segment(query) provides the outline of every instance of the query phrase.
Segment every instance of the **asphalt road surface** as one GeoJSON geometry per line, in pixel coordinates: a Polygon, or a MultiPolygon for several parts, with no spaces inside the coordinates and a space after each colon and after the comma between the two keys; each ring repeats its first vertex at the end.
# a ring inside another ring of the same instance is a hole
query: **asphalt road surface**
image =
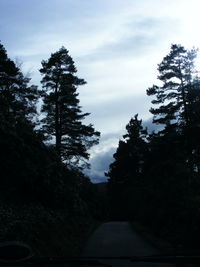
{"type": "MultiPolygon", "coordinates": [[[[159,254],[159,251],[142,238],[137,232],[133,230],[128,222],[109,222],[101,225],[94,233],[90,238],[87,243],[83,251],[82,256],[89,257],[105,257],[136,256],[145,256],[159,254]]],[[[134,263],[127,260],[110,260],[99,260],[103,263],[116,267],[151,267],[153,266],[158,267],[162,266],[163,267],[174,266],[173,264],[149,263],[134,263]]]]}

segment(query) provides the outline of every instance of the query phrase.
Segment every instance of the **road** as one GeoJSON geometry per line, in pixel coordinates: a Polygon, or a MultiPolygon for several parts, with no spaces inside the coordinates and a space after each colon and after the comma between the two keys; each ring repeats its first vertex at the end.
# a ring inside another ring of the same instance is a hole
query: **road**
{"type": "MultiPolygon", "coordinates": [[[[109,222],[101,225],[94,233],[90,238],[87,243],[82,253],[82,256],[91,257],[105,257],[109,256],[113,257],[118,256],[116,257],[123,256],[140,256],[160,254],[158,253],[160,252],[149,244],[135,231],[132,228],[128,222],[109,222]]],[[[153,266],[158,267],[162,266],[165,267],[170,266],[174,266],[174,265],[155,263],[132,263],[126,260],[109,260],[101,260],[101,262],[114,266],[121,267],[151,267],[153,266]]]]}

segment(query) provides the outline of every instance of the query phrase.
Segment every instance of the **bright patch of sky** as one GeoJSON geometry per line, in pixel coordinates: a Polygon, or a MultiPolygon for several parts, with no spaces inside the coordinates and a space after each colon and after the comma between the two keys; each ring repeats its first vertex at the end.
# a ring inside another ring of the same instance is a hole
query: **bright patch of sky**
{"type": "Polygon", "coordinates": [[[86,123],[92,123],[102,134],[100,144],[92,149],[91,161],[92,167],[90,174],[96,182],[110,164],[112,154],[124,132],[125,126],[134,114],[139,113],[139,117],[148,122],[151,115],[148,111],[151,105],[150,98],[146,96],[146,89],[156,83],[157,73],[157,65],[168,52],[172,43],[182,44],[187,48],[200,47],[199,26],[199,18],[200,2],[196,0],[138,0],[30,0],[0,0],[1,15],[0,20],[0,40],[7,50],[10,57],[17,58],[23,62],[24,73],[29,72],[32,78],[32,83],[39,85],[41,78],[39,72],[41,60],[49,58],[50,54],[58,50],[61,46],[65,46],[69,51],[75,62],[78,70],[78,75],[87,81],[87,85],[78,89],[83,111],[92,112],[86,123]]]}

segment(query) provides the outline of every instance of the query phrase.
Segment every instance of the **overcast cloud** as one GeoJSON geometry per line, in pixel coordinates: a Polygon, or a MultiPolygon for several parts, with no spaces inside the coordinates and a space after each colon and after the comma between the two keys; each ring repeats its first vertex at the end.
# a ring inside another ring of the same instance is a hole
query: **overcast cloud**
{"type": "Polygon", "coordinates": [[[13,59],[17,58],[23,62],[23,70],[30,73],[34,84],[40,85],[40,75],[38,71],[41,60],[49,58],[50,54],[58,50],[61,46],[65,46],[69,51],[75,62],[78,70],[78,75],[87,81],[87,85],[79,88],[80,100],[84,111],[92,112],[86,123],[93,123],[95,128],[102,132],[102,137],[99,145],[91,150],[91,160],[92,168],[89,172],[97,182],[107,169],[117,145],[130,118],[139,112],[139,117],[149,124],[151,116],[149,109],[151,105],[150,98],[146,96],[146,89],[156,82],[157,72],[157,65],[168,52],[172,43],[180,43],[189,48],[195,46],[200,48],[199,25],[199,0],[139,0],[32,0],[0,0],[1,15],[0,20],[0,39],[10,55],[13,59]]]}

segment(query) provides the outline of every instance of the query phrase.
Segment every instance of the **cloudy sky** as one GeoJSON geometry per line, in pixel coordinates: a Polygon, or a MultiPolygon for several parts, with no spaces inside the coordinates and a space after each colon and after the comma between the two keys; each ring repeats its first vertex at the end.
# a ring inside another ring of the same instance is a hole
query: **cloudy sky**
{"type": "Polygon", "coordinates": [[[79,96],[83,110],[92,113],[87,119],[87,123],[92,123],[102,134],[100,144],[91,150],[91,161],[92,167],[89,173],[95,182],[104,180],[103,175],[112,160],[112,155],[115,151],[118,141],[123,135],[125,126],[133,115],[139,112],[139,117],[143,119],[144,123],[152,128],[151,121],[151,115],[148,111],[151,105],[150,100],[146,95],[146,89],[156,83],[157,71],[157,65],[168,52],[172,43],[182,44],[187,48],[200,47],[199,18],[200,0],[92,0],[0,0],[0,39],[12,59],[17,59],[23,62],[23,72],[31,74],[32,82],[40,86],[41,77],[38,70],[41,60],[49,58],[50,54],[58,50],[61,46],[65,46],[69,51],[75,62],[78,70],[78,76],[87,80],[87,85],[79,88],[79,96]]]}

